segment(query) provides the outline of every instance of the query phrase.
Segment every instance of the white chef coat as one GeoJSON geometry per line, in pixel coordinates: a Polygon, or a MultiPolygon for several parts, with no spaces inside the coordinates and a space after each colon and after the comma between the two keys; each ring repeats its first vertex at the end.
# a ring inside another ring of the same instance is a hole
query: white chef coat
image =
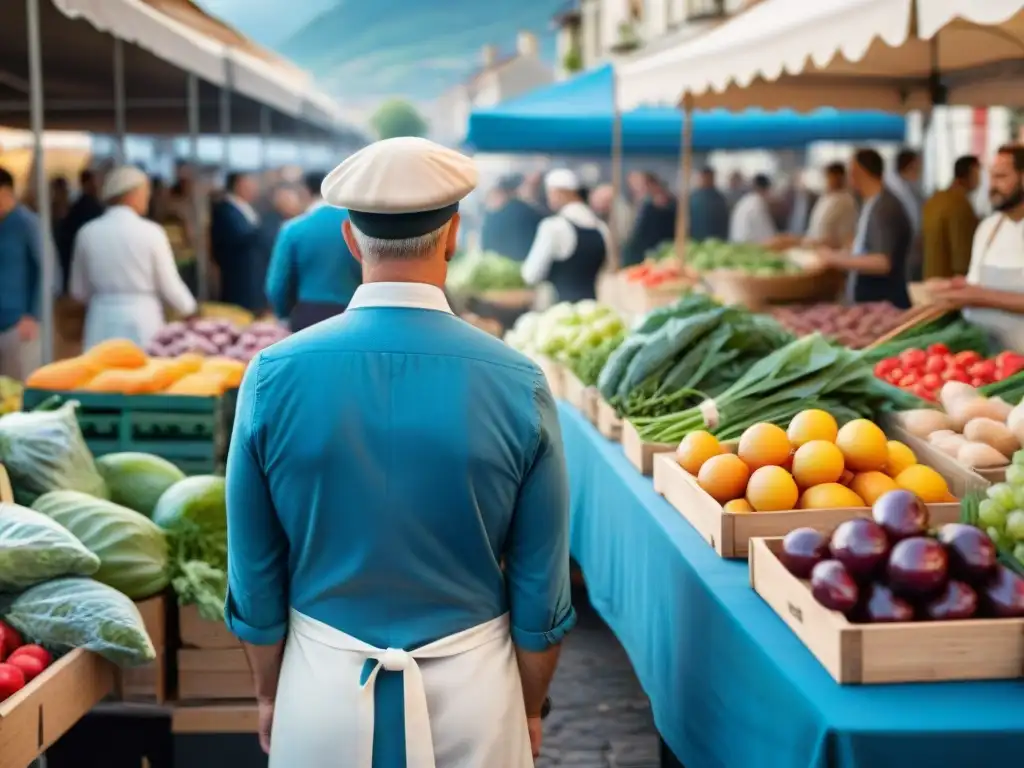
{"type": "Polygon", "coordinates": [[[846,189],[826,193],[819,198],[812,211],[806,236],[811,240],[821,241],[834,248],[844,248],[852,239],[857,229],[858,219],[858,212],[856,200],[846,189]]]}
{"type": "MultiPolygon", "coordinates": [[[[981,221],[974,235],[971,260],[966,279],[969,284],[982,285],[982,266],[1010,269],[1017,268],[1024,278],[1024,220],[1015,222],[998,212],[981,221]],[[1002,224],[998,224],[1002,217],[1002,224]]],[[[995,288],[999,286],[989,286],[995,288]]]]}
{"type": "Polygon", "coordinates": [[[566,205],[555,214],[542,220],[538,226],[537,232],[529,253],[521,269],[523,280],[529,285],[536,285],[546,279],[553,263],[569,259],[575,252],[577,245],[577,235],[574,226],[583,229],[597,229],[605,240],[606,253],[611,253],[611,241],[607,226],[585,203],[575,201],[566,205]]]}
{"type": "Polygon", "coordinates": [[[777,230],[769,208],[768,202],[764,195],[756,191],[751,191],[743,195],[733,208],[730,219],[729,234],[729,241],[739,243],[762,243],[778,235],[777,230]]]}
{"type": "Polygon", "coordinates": [[[102,341],[113,338],[126,338],[144,347],[164,322],[163,301],[184,316],[196,312],[196,302],[178,272],[169,239],[161,226],[140,216],[131,207],[112,206],[102,215],[84,226],[75,238],[69,289],[75,300],[88,304],[84,344],[87,349],[102,341]]]}

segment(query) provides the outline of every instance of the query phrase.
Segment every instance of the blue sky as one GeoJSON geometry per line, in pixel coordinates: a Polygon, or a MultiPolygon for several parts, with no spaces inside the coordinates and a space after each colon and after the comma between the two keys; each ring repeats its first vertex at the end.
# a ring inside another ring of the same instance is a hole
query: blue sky
{"type": "Polygon", "coordinates": [[[462,81],[479,66],[481,46],[493,43],[506,52],[513,48],[517,31],[524,28],[537,34],[547,55],[551,56],[553,35],[550,24],[551,16],[565,4],[565,0],[196,0],[199,4],[258,42],[285,55],[312,73],[325,89],[351,104],[369,104],[390,96],[402,96],[418,102],[429,101],[446,88],[462,81]]]}

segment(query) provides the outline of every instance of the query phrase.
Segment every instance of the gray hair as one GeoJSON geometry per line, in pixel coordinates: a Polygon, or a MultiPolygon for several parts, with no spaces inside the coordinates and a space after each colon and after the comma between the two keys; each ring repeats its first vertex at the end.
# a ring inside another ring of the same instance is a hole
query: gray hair
{"type": "Polygon", "coordinates": [[[372,237],[363,233],[351,222],[351,230],[360,250],[362,257],[369,261],[416,259],[436,249],[448,231],[449,221],[442,225],[439,229],[421,236],[410,238],[394,240],[372,237]]]}

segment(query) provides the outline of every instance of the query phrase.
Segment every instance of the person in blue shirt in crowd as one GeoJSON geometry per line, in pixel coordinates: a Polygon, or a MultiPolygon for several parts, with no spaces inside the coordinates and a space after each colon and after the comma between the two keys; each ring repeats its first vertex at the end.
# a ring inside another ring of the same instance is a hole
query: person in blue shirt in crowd
{"type": "Polygon", "coordinates": [[[364,279],[343,313],[263,350],[249,365],[240,392],[227,469],[229,579],[226,624],[242,641],[255,676],[260,738],[272,768],[532,768],[541,740],[541,715],[562,639],[577,620],[570,600],[567,477],[559,423],[546,378],[532,361],[452,314],[442,290],[457,238],[459,203],[478,183],[473,160],[422,138],[399,138],[374,143],[344,161],[323,183],[326,203],[350,211],[342,229],[350,250],[363,265],[364,279]]]}
{"type": "Polygon", "coordinates": [[[249,173],[235,172],[227,176],[224,198],[215,203],[212,210],[210,233],[213,259],[219,269],[221,301],[258,313],[266,309],[266,300],[263,288],[270,245],[267,241],[260,217],[254,207],[260,191],[256,177],[249,173]]]}
{"type": "Polygon", "coordinates": [[[42,264],[40,223],[36,215],[18,202],[15,192],[13,175],[5,169],[0,168],[0,375],[23,381],[41,362],[39,308],[42,264]]]}
{"type": "Polygon", "coordinates": [[[701,170],[696,188],[690,196],[689,207],[690,214],[689,223],[689,239],[699,241],[711,238],[727,241],[729,234],[730,211],[728,202],[725,196],[716,186],[714,169],[706,167],[701,170]]]}
{"type": "Polygon", "coordinates": [[[481,248],[485,251],[492,251],[519,262],[524,262],[528,255],[539,225],[543,217],[541,211],[518,197],[518,190],[523,182],[522,177],[517,175],[504,177],[488,196],[481,234],[481,248]]]}
{"type": "Polygon", "coordinates": [[[323,204],[319,197],[324,173],[311,173],[306,176],[305,182],[314,200],[305,213],[285,224],[276,238],[266,278],[266,293],[273,312],[279,318],[288,318],[292,331],[297,331],[343,312],[363,279],[361,266],[353,257],[342,235],[342,225],[348,218],[348,211],[323,204]]]}

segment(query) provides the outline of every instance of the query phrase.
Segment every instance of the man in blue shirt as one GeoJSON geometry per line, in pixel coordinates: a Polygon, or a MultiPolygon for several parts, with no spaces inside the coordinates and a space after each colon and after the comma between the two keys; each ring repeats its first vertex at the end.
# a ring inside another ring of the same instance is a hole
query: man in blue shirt
{"type": "Polygon", "coordinates": [[[699,241],[714,238],[724,241],[728,240],[730,214],[728,202],[724,194],[716,187],[714,170],[708,166],[701,171],[697,187],[690,196],[689,239],[699,241]]]}
{"type": "Polygon", "coordinates": [[[457,237],[459,201],[474,188],[478,175],[471,159],[423,139],[401,138],[371,144],[342,163],[323,183],[325,202],[349,210],[343,233],[351,251],[364,267],[364,284],[356,290],[345,313],[274,344],[252,360],[241,388],[227,471],[229,580],[226,621],[246,649],[255,677],[262,745],[270,754],[270,768],[531,768],[541,740],[540,717],[562,638],[576,622],[570,599],[566,468],[555,406],[544,376],[535,363],[453,315],[442,291],[457,237]]]}
{"type": "Polygon", "coordinates": [[[342,235],[342,225],[348,218],[348,211],[323,204],[319,197],[324,174],[310,173],[304,180],[314,201],[304,214],[284,224],[275,241],[266,279],[266,294],[276,317],[289,319],[292,330],[297,331],[343,312],[362,279],[361,267],[353,257],[342,235]]]}
{"type": "Polygon", "coordinates": [[[42,263],[40,233],[40,225],[36,215],[18,203],[15,193],[13,176],[5,169],[0,168],[0,375],[22,381],[40,364],[39,309],[42,263]]]}

